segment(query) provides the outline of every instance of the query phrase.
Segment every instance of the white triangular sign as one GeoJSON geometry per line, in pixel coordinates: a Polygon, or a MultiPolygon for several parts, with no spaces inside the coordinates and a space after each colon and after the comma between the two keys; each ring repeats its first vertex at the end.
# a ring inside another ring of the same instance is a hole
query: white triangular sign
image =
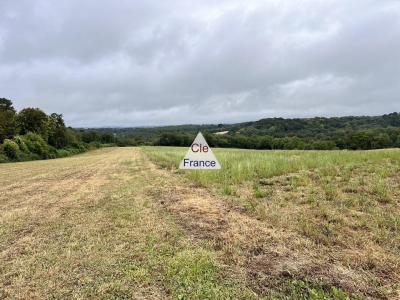
{"type": "Polygon", "coordinates": [[[186,154],[182,160],[179,167],[181,169],[220,169],[221,167],[218,161],[214,155],[211,149],[208,145],[203,135],[199,132],[186,154]]]}

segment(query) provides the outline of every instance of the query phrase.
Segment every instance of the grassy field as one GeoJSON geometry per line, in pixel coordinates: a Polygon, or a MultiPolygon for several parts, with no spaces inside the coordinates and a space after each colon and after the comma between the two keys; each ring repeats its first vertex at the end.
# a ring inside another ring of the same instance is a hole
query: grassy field
{"type": "MultiPolygon", "coordinates": [[[[149,148],[144,149],[151,159],[161,166],[195,181],[202,186],[212,189],[233,207],[242,208],[248,215],[277,230],[295,235],[284,242],[284,247],[291,247],[298,243],[296,250],[306,257],[299,258],[291,253],[286,254],[294,260],[288,262],[289,273],[295,278],[311,279],[324,278],[323,282],[338,286],[348,291],[361,291],[361,295],[375,297],[390,297],[399,293],[400,283],[400,151],[396,149],[371,151],[264,151],[225,149],[214,149],[215,153],[223,168],[218,171],[181,171],[176,169],[187,148],[149,148]],[[304,268],[302,259],[309,260],[312,265],[304,268]],[[337,270],[343,270],[342,274],[337,274],[337,270]]],[[[270,245],[260,245],[260,252],[274,251],[270,245]]]]}
{"type": "Polygon", "coordinates": [[[215,252],[207,243],[190,239],[161,206],[154,196],[176,182],[165,179],[136,149],[120,148],[107,148],[69,158],[41,161],[6,164],[0,165],[0,298],[25,299],[85,299],[89,298],[118,299],[132,298],[147,299],[198,297],[219,298],[236,293],[240,298],[251,298],[254,293],[239,284],[235,278],[223,273],[215,252]]]}
{"type": "Polygon", "coordinates": [[[392,150],[361,152],[330,152],[215,150],[222,165],[222,171],[179,171],[175,168],[187,149],[179,148],[146,147],[142,148],[106,148],[67,158],[42,161],[0,164],[0,299],[132,299],[338,299],[363,298],[394,299],[400,296],[400,210],[399,206],[400,164],[400,151],[392,150]]]}

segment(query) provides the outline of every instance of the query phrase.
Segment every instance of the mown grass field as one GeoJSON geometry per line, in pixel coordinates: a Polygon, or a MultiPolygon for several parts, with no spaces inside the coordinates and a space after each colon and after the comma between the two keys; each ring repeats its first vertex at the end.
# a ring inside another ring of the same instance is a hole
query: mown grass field
{"type": "Polygon", "coordinates": [[[229,274],[223,272],[215,252],[209,244],[203,241],[189,238],[168,212],[159,204],[158,193],[164,193],[169,187],[181,184],[173,178],[169,178],[156,169],[139,150],[131,148],[107,148],[68,158],[43,161],[4,164],[0,165],[0,299],[100,299],[225,298],[229,295],[237,295],[242,298],[252,298],[254,294],[229,274]]]}
{"type": "Polygon", "coordinates": [[[215,150],[223,168],[219,171],[178,171],[176,167],[187,148],[145,147],[141,148],[105,148],[72,157],[53,160],[0,164],[0,299],[257,299],[395,299],[400,296],[400,206],[400,150],[352,152],[215,150]]]}

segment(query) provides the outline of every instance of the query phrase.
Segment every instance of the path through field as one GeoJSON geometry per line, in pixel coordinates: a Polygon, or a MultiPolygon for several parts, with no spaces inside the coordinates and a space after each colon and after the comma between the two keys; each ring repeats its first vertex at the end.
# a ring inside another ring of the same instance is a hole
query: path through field
{"type": "Polygon", "coordinates": [[[243,211],[222,197],[179,176],[155,167],[138,148],[107,148],[64,159],[6,164],[0,166],[0,298],[42,299],[47,298],[128,298],[142,299],[177,298],[236,298],[249,299],[261,296],[271,297],[286,294],[296,289],[296,278],[317,278],[330,286],[336,286],[348,291],[368,293],[368,284],[363,276],[338,263],[334,253],[324,253],[313,248],[308,239],[269,225],[243,211]]]}

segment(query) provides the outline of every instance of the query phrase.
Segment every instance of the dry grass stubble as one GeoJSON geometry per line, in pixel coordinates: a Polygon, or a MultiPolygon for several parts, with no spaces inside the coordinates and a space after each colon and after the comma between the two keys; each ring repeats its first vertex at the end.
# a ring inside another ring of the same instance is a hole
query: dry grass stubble
{"type": "Polygon", "coordinates": [[[150,190],[157,190],[157,175],[152,170],[152,166],[138,150],[130,148],[114,148],[98,150],[70,158],[2,165],[0,173],[1,188],[0,193],[1,214],[0,219],[0,298],[27,299],[38,299],[51,298],[55,299],[120,298],[152,299],[186,297],[193,298],[226,298],[226,295],[235,294],[243,298],[249,298],[252,294],[244,288],[239,290],[221,271],[213,251],[186,237],[170,216],[151,198],[147,196],[150,190]]]}

